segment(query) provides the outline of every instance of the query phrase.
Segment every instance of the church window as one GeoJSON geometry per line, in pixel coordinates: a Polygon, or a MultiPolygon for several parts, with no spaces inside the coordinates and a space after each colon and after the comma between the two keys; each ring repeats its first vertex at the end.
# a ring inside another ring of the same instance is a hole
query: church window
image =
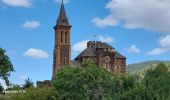
{"type": "Polygon", "coordinates": [[[66,22],[65,21],[62,17],[62,22],[66,22]]]}
{"type": "Polygon", "coordinates": [[[106,62],[110,62],[110,57],[108,56],[106,56],[105,59],[106,62]]]}
{"type": "Polygon", "coordinates": [[[69,42],[68,41],[67,38],[68,40],[68,34],[66,30],[65,35],[65,43],[69,42]]]}
{"type": "Polygon", "coordinates": [[[61,44],[63,41],[63,32],[61,30],[61,44]]]}
{"type": "Polygon", "coordinates": [[[68,64],[67,63],[67,58],[64,58],[64,65],[68,64]]]}
{"type": "Polygon", "coordinates": [[[117,72],[120,72],[120,65],[116,66],[118,67],[117,70],[117,72]]]}

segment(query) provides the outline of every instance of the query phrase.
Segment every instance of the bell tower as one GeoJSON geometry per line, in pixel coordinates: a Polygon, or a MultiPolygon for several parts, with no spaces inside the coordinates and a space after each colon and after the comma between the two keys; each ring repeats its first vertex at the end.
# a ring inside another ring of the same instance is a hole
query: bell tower
{"type": "Polygon", "coordinates": [[[70,57],[71,53],[70,55],[71,50],[70,45],[70,33],[71,25],[69,23],[68,19],[66,15],[64,6],[63,1],[63,0],[62,1],[62,2],[59,15],[55,26],[54,25],[55,37],[54,49],[53,54],[53,74],[52,79],[54,79],[57,73],[57,72],[61,67],[65,65],[69,65],[70,63],[70,57]]]}

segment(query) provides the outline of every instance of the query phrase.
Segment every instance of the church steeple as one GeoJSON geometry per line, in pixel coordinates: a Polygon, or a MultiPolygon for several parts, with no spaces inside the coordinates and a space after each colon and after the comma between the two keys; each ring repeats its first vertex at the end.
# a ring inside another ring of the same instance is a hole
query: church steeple
{"type": "Polygon", "coordinates": [[[69,65],[70,63],[71,54],[69,53],[71,53],[70,40],[70,34],[71,26],[68,21],[65,11],[63,1],[62,2],[59,15],[57,21],[57,22],[54,28],[55,34],[55,38],[54,36],[55,40],[54,46],[53,59],[53,75],[52,79],[55,79],[56,74],[60,68],[64,66],[65,65],[69,65]]]}
{"type": "Polygon", "coordinates": [[[62,1],[62,2],[59,15],[58,17],[56,26],[59,25],[70,26],[69,23],[65,10],[63,0],[62,1]]]}

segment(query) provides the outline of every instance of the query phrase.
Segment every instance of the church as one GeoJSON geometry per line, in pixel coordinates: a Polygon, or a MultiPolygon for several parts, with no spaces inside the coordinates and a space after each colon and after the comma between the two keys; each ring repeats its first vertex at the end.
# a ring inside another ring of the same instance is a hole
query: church
{"type": "Polygon", "coordinates": [[[71,35],[70,31],[72,26],[70,24],[66,15],[66,14],[63,2],[62,2],[59,15],[55,26],[54,27],[55,39],[53,55],[53,74],[52,79],[54,79],[59,69],[65,65],[69,65],[75,67],[73,66],[79,67],[83,61],[87,60],[94,61],[97,65],[107,69],[109,71],[113,73],[117,73],[124,74],[126,70],[126,57],[125,57],[114,49],[112,46],[106,43],[98,41],[89,41],[87,44],[87,48],[83,51],[73,60],[71,60],[71,54],[70,39],[70,35],[71,35]]]}

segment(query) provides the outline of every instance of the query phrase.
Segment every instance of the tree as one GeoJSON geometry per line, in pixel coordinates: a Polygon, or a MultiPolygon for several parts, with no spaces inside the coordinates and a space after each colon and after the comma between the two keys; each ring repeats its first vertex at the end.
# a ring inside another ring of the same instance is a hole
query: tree
{"type": "Polygon", "coordinates": [[[140,83],[140,84],[137,85],[127,91],[126,91],[120,95],[119,94],[119,99],[116,100],[133,100],[131,99],[136,100],[169,100],[170,98],[170,72],[168,72],[167,66],[164,65],[166,64],[161,63],[157,65],[155,69],[150,69],[145,72],[145,76],[144,77],[140,83]]]}
{"type": "Polygon", "coordinates": [[[34,84],[30,78],[28,78],[25,80],[25,84],[23,85],[23,89],[27,89],[31,87],[34,87],[34,84]]]}
{"type": "Polygon", "coordinates": [[[1,78],[5,81],[7,85],[9,85],[9,81],[8,78],[10,75],[10,73],[14,71],[14,69],[9,57],[5,54],[6,51],[4,49],[0,48],[0,78],[1,78]]]}
{"type": "Polygon", "coordinates": [[[2,85],[0,83],[0,93],[2,93],[4,89],[2,85]]]}
{"type": "Polygon", "coordinates": [[[170,72],[168,70],[167,66],[165,64],[161,63],[157,65],[155,69],[151,70],[153,69],[151,69],[147,71],[143,80],[143,84],[146,86],[147,90],[148,90],[146,94],[149,96],[150,96],[149,99],[162,100],[170,99],[169,97],[170,95],[170,72]]]}
{"type": "Polygon", "coordinates": [[[42,81],[37,81],[36,83],[37,87],[50,87],[51,85],[51,81],[49,80],[46,80],[42,81]]]}
{"type": "Polygon", "coordinates": [[[53,84],[55,88],[58,92],[60,97],[60,99],[73,100],[100,100],[109,97],[112,90],[113,78],[112,74],[106,70],[95,65],[94,63],[90,62],[84,62],[82,65],[82,67],[63,67],[58,73],[56,77],[56,80],[53,81],[53,84]]]}
{"type": "Polygon", "coordinates": [[[21,86],[17,84],[13,84],[12,89],[13,90],[19,91],[21,88],[21,86]]]}

